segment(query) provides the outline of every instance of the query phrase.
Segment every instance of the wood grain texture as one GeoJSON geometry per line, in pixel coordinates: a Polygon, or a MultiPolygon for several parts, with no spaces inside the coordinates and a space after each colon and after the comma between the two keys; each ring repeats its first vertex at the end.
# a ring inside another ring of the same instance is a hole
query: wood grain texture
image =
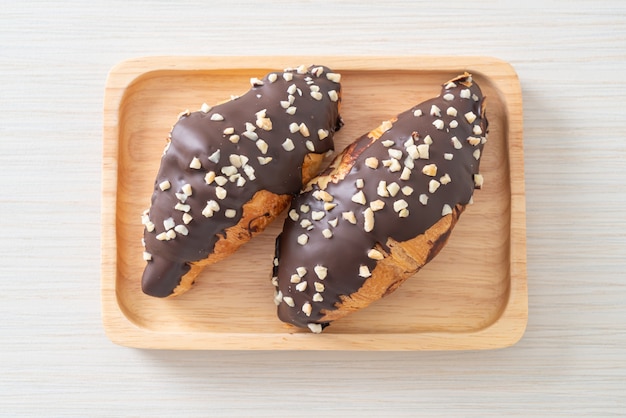
{"type": "Polygon", "coordinates": [[[626,3],[617,0],[581,1],[509,2],[429,2],[394,0],[379,3],[275,1],[263,3],[236,0],[220,3],[141,1],[3,2],[0,15],[0,224],[2,232],[0,267],[3,289],[0,295],[0,416],[273,416],[281,415],[404,416],[621,416],[626,410],[626,284],[624,255],[626,251],[625,126],[626,88],[620,80],[626,71],[626,3]],[[155,55],[305,55],[492,55],[511,63],[519,75],[523,92],[528,258],[529,322],[522,341],[504,350],[456,352],[388,352],[214,351],[181,352],[126,349],[112,344],[103,333],[100,314],[100,212],[102,145],[102,104],[107,73],[116,63],[132,57],[155,55]],[[312,396],[305,410],[293,408],[293,401],[312,396]]]}

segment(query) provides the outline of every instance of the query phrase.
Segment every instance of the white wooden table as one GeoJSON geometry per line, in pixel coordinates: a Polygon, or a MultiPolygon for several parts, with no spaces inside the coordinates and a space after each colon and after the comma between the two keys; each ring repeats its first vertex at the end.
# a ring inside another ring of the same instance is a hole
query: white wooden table
{"type": "Polygon", "coordinates": [[[3,1],[0,7],[0,263],[0,416],[383,416],[626,415],[626,188],[622,185],[626,170],[626,4],[620,1],[469,2],[459,1],[440,3],[395,0],[370,4],[365,2],[231,1],[222,3],[107,0],[99,2],[3,1]],[[100,316],[100,188],[103,90],[110,67],[127,58],[150,55],[275,55],[489,55],[508,61],[516,68],[523,85],[527,206],[529,321],[525,336],[516,346],[504,350],[473,352],[346,352],[144,351],[115,346],[104,336],[100,316]]]}

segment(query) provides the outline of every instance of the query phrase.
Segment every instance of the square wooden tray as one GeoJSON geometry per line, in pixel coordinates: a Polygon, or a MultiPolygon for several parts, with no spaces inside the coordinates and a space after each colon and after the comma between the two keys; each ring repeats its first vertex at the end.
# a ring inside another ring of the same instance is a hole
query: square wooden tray
{"type": "Polygon", "coordinates": [[[154,57],[129,60],[111,69],[106,85],[104,107],[102,226],[102,312],[105,331],[113,342],[130,347],[165,349],[280,350],[448,350],[497,348],[512,345],[523,336],[527,319],[526,242],[521,90],[517,76],[510,64],[487,57],[154,57]],[[276,318],[270,275],[274,241],[283,223],[281,218],[230,258],[205,269],[192,290],[175,299],[154,299],[141,293],[140,280],[143,268],[140,214],[147,209],[165,138],[180,111],[198,108],[202,102],[213,104],[247,91],[250,78],[301,64],[323,64],[342,74],[342,114],[345,125],[335,138],[337,151],[381,122],[419,102],[439,94],[441,84],[465,70],[473,74],[487,98],[490,133],[481,164],[486,186],[474,194],[475,203],[466,210],[441,254],[393,294],[337,322],[318,335],[288,327],[276,318]]]}

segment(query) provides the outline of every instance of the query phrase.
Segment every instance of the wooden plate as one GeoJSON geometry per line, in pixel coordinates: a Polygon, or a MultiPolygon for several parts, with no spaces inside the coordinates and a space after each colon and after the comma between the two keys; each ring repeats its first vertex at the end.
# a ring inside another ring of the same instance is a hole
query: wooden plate
{"type": "Polygon", "coordinates": [[[512,345],[522,337],[527,321],[526,243],[522,135],[522,95],[517,75],[510,64],[488,57],[153,57],[125,61],[111,70],[106,85],[104,108],[103,188],[102,205],[102,304],[104,329],[112,341],[125,346],[165,349],[360,350],[425,350],[488,349],[512,345]],[[318,335],[288,327],[276,318],[270,275],[274,241],[283,223],[281,218],[232,257],[205,269],[189,292],[175,299],[159,299],[145,296],[139,288],[143,268],[140,215],[148,206],[166,135],[182,110],[198,108],[204,102],[214,104],[247,91],[250,77],[302,64],[323,64],[342,74],[344,127],[336,136],[337,151],[381,122],[419,102],[439,94],[441,84],[465,70],[473,74],[487,98],[490,133],[481,164],[486,186],[474,194],[475,203],[466,210],[441,254],[393,294],[337,322],[318,335]]]}

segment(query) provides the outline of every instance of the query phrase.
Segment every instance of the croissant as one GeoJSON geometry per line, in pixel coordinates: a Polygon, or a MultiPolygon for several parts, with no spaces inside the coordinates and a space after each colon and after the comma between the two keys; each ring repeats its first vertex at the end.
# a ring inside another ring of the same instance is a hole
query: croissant
{"type": "Polygon", "coordinates": [[[470,74],[465,73],[444,84],[440,95],[416,106],[385,122],[347,147],[322,174],[311,180],[300,195],[293,199],[282,232],[277,239],[272,280],[279,319],[283,321],[319,333],[333,321],[362,308],[392,292],[440,252],[462,212],[471,201],[474,189],[482,186],[483,178],[479,173],[479,164],[488,129],[482,93],[470,74]]]}
{"type": "Polygon", "coordinates": [[[147,262],[142,279],[142,291],[148,295],[159,297],[182,294],[189,289],[203,268],[228,256],[261,231],[288,206],[292,195],[298,192],[307,181],[317,174],[325,154],[333,149],[333,135],[342,125],[339,109],[341,100],[340,75],[323,66],[302,66],[268,74],[262,79],[252,78],[250,91],[213,107],[203,104],[199,111],[182,113],[171,131],[154,184],[150,208],[142,215],[144,250],[143,257],[147,262]]]}

